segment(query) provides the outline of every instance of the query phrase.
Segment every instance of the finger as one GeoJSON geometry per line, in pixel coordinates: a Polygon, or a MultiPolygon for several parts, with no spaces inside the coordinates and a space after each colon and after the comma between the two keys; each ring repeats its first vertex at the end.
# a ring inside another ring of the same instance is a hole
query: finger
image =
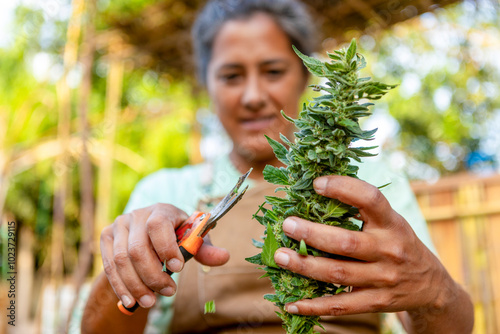
{"type": "Polygon", "coordinates": [[[317,193],[324,196],[340,200],[340,201],[358,208],[360,212],[362,220],[366,221],[368,220],[385,226],[396,221],[394,218],[394,212],[389,203],[378,188],[364,181],[354,178],[346,176],[331,175],[317,178],[314,181],[314,188],[317,193]]]}
{"type": "Polygon", "coordinates": [[[188,217],[185,212],[171,205],[165,204],[156,204],[153,208],[148,217],[146,223],[146,229],[154,249],[159,258],[162,262],[166,261],[167,268],[173,272],[177,272],[181,271],[184,263],[184,260],[178,246],[175,232],[175,228],[181,225],[188,217]]]}
{"type": "MultiPolygon", "coordinates": [[[[176,289],[175,283],[170,276],[162,271],[162,265],[153,249],[147,234],[146,231],[141,224],[132,224],[130,228],[127,244],[128,255],[134,268],[133,274],[137,275],[139,277],[139,281],[148,288],[161,294],[166,296],[170,296],[174,294],[176,289]]],[[[150,290],[147,295],[144,295],[145,301],[150,301],[146,296],[155,296],[150,290]]],[[[137,278],[133,276],[134,282],[136,282],[137,278]]],[[[125,279],[123,280],[127,283],[125,279]]]]}
{"type": "Polygon", "coordinates": [[[107,278],[112,288],[116,295],[122,302],[124,306],[128,307],[132,307],[135,303],[135,299],[125,285],[118,274],[116,266],[113,260],[113,242],[114,242],[111,225],[102,230],[100,241],[100,247],[103,264],[104,271],[107,278]]]}
{"type": "MultiPolygon", "coordinates": [[[[156,299],[150,288],[146,286],[138,275],[129,255],[128,247],[129,231],[127,225],[116,221],[113,225],[113,233],[114,237],[113,248],[113,259],[119,276],[135,300],[137,300],[142,307],[147,308],[153,306],[156,299]]],[[[127,216],[128,220],[131,217],[127,216]]]]}
{"type": "Polygon", "coordinates": [[[228,251],[226,249],[213,246],[208,236],[204,238],[204,242],[200,249],[195,257],[197,261],[204,265],[211,266],[219,266],[224,264],[228,262],[230,256],[228,251]]]}
{"type": "Polygon", "coordinates": [[[315,223],[296,217],[288,217],[283,223],[283,230],[286,235],[298,241],[303,240],[306,244],[318,249],[329,253],[348,257],[366,261],[377,261],[379,257],[376,251],[378,243],[373,234],[362,232],[348,230],[337,227],[315,223]]]}
{"type": "Polygon", "coordinates": [[[320,316],[321,315],[330,315],[337,316],[358,314],[365,313],[388,312],[402,311],[396,307],[393,300],[381,294],[369,289],[361,289],[351,292],[341,293],[337,295],[304,300],[292,303],[286,304],[285,308],[289,313],[296,314],[320,316]]]}
{"type": "Polygon", "coordinates": [[[276,263],[281,267],[291,271],[323,282],[360,287],[382,287],[395,284],[394,279],[393,271],[384,271],[380,265],[373,263],[334,259],[322,257],[308,256],[303,256],[294,251],[287,248],[280,248],[275,253],[274,258],[276,263]]]}

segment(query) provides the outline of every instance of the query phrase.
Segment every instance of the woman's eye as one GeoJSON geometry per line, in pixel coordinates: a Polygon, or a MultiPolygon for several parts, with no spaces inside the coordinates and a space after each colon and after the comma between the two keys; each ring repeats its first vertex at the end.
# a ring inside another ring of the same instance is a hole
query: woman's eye
{"type": "Polygon", "coordinates": [[[281,69],[272,69],[267,71],[267,75],[272,79],[277,79],[282,76],[285,72],[285,70],[281,69]]]}
{"type": "Polygon", "coordinates": [[[223,82],[228,83],[236,83],[241,76],[239,73],[226,73],[228,74],[224,74],[220,75],[220,78],[223,82]]]}

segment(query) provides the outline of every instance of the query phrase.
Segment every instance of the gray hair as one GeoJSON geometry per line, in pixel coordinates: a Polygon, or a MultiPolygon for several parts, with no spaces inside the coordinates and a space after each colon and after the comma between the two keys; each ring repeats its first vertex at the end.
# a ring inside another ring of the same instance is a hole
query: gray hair
{"type": "Polygon", "coordinates": [[[296,0],[210,0],[205,6],[199,14],[195,22],[192,30],[192,34],[195,58],[197,63],[198,75],[199,81],[205,86],[207,78],[207,68],[211,58],[214,39],[224,23],[230,20],[247,18],[256,13],[265,13],[271,16],[282,29],[289,38],[292,44],[300,50],[303,54],[309,55],[315,51],[317,43],[317,36],[315,26],[303,3],[296,0]]]}

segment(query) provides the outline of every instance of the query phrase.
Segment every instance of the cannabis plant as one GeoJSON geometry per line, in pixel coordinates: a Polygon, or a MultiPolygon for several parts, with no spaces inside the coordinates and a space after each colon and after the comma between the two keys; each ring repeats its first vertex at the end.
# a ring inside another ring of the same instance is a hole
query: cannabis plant
{"type": "Polygon", "coordinates": [[[319,317],[295,315],[286,312],[284,308],[285,303],[344,292],[346,288],[308,278],[281,268],[274,262],[274,253],[280,247],[287,247],[297,251],[302,255],[323,256],[333,256],[306,245],[303,241],[290,239],[283,233],[282,224],[286,217],[295,216],[318,223],[337,226],[357,231],[359,227],[353,220],[359,210],[337,200],[318,195],[313,188],[313,180],[318,177],[333,174],[357,177],[358,166],[351,164],[352,159],[361,162],[361,158],[375,155],[368,151],[376,147],[352,147],[351,142],[358,140],[371,140],[376,130],[362,130],[358,122],[360,118],[370,115],[369,106],[373,104],[365,101],[378,99],[395,86],[372,81],[367,77],[358,77],[358,73],[366,64],[364,57],[356,52],[356,41],[353,39],[349,47],[327,54],[331,61],[325,62],[307,56],[294,49],[310,72],[315,76],[326,79],[324,85],[312,85],[313,90],[326,92],[304,105],[297,120],[282,114],[285,118],[296,125],[295,141],[291,142],[286,136],[280,135],[281,139],[286,145],[267,137],[276,156],[286,167],[276,167],[267,165],[264,170],[265,181],[281,186],[276,189],[286,193],[284,197],[266,196],[265,201],[253,217],[266,227],[264,242],[254,240],[254,245],[262,249],[261,253],[247,259],[249,262],[264,266],[265,276],[270,278],[276,293],[263,296],[280,308],[279,314],[287,333],[314,333],[314,326],[319,324],[319,317]]]}

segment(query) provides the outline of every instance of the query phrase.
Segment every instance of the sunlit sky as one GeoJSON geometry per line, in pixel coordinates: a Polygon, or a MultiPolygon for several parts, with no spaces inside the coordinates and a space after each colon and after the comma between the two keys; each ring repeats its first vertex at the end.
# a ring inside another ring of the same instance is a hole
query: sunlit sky
{"type": "Polygon", "coordinates": [[[12,30],[12,23],[14,15],[14,10],[21,0],[9,0],[7,1],[0,1],[0,47],[2,48],[7,46],[10,42],[12,38],[13,31],[12,30]]]}

